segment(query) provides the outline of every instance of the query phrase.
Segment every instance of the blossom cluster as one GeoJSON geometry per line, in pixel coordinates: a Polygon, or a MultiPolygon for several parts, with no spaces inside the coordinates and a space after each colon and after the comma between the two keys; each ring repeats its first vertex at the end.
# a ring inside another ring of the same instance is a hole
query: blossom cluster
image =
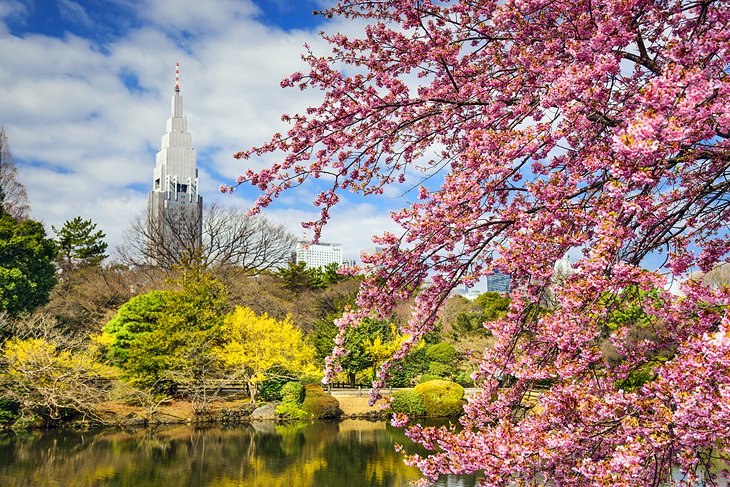
{"type": "Polygon", "coordinates": [[[403,300],[414,299],[412,318],[399,331],[410,338],[378,374],[372,398],[387,379],[389,370],[437,323],[439,310],[453,289],[498,271],[512,275],[511,308],[505,319],[485,324],[495,339],[494,347],[483,351],[475,377],[482,389],[467,405],[461,429],[412,427],[409,434],[435,453],[410,458],[429,482],[444,473],[479,473],[487,485],[529,484],[539,478],[557,485],[665,485],[673,468],[679,468],[685,484],[715,481],[714,458],[730,453],[730,345],[727,337],[730,290],[687,280],[679,294],[666,291],[668,280],[684,278],[690,269],[708,270],[728,260],[730,208],[730,4],[724,1],[646,0],[419,0],[341,1],[326,13],[368,22],[362,36],[325,35],[333,51],[323,56],[307,53],[308,71],[293,74],[281,85],[324,91],[322,104],[286,118],[292,124],[288,133],[235,156],[244,159],[270,153],[282,154],[271,168],[243,173],[236,184],[251,183],[262,190],[254,211],[266,206],[283,191],[311,176],[333,175],[331,187],[316,198],[322,218],[308,224],[318,235],[343,190],[378,196],[386,186],[409,180],[417,166],[424,177],[416,202],[393,213],[403,233],[381,235],[373,240],[387,250],[367,258],[368,269],[355,308],[337,322],[341,331],[329,363],[331,375],[344,350],[344,332],[367,316],[388,317],[403,300]],[[569,251],[578,256],[573,273],[556,286],[552,265],[569,251]],[[357,68],[350,75],[341,66],[357,68]]]}

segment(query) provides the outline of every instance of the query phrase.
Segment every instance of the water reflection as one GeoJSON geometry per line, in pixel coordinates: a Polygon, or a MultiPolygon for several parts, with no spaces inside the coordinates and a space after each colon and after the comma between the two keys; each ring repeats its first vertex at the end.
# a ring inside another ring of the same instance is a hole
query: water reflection
{"type": "MultiPolygon", "coordinates": [[[[149,430],[84,432],[56,431],[34,432],[21,436],[7,435],[0,437],[0,485],[24,487],[68,486],[91,487],[155,487],[173,485],[177,487],[291,486],[314,487],[401,487],[420,477],[417,470],[404,465],[401,456],[393,450],[394,443],[409,444],[402,432],[381,422],[348,420],[341,422],[322,422],[288,425],[276,425],[272,423],[256,423],[231,429],[179,426],[149,430]]],[[[477,482],[471,477],[443,478],[438,485],[453,487],[473,487],[477,482]]]]}

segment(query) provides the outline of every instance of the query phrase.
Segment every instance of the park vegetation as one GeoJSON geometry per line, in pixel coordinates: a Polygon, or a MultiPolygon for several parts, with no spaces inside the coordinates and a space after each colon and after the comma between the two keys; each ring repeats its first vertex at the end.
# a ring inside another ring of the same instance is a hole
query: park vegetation
{"type": "MultiPolygon", "coordinates": [[[[144,227],[136,220],[127,235],[136,245],[109,258],[104,233],[90,220],[75,216],[48,236],[40,223],[29,219],[17,181],[7,176],[2,194],[14,194],[16,199],[0,208],[0,424],[21,427],[61,424],[68,421],[103,422],[114,421],[102,409],[115,401],[143,408],[147,418],[154,418],[163,404],[173,400],[189,401],[197,419],[209,420],[211,405],[227,390],[250,401],[281,401],[279,416],[292,419],[335,417],[341,413],[335,400],[317,384],[338,330],[333,321],[352,305],[362,278],[343,275],[334,264],[318,269],[282,261],[292,237],[262,217],[233,223],[237,214],[218,208],[209,209],[203,245],[147,264],[129,259],[153,236],[142,234],[144,227]]],[[[407,339],[395,324],[404,318],[396,313],[389,317],[370,321],[367,328],[355,329],[347,339],[354,350],[340,378],[341,385],[368,387],[380,365],[407,339]]],[[[421,342],[419,350],[392,379],[392,387],[410,387],[435,377],[472,385],[466,352],[444,334],[434,332],[421,342]]],[[[480,304],[469,305],[455,296],[458,311],[444,317],[444,328],[449,330],[481,313],[498,316],[504,307],[490,311],[480,304]]],[[[478,326],[462,334],[484,337],[484,328],[478,326]]],[[[3,134],[4,160],[9,160],[9,150],[3,134]]],[[[15,175],[10,166],[4,167],[5,175],[15,175]]]]}
{"type": "MultiPolygon", "coordinates": [[[[359,279],[342,277],[331,269],[307,269],[295,264],[264,275],[245,277],[256,286],[265,278],[273,295],[261,294],[255,303],[258,309],[267,309],[267,300],[289,299],[292,306],[314,306],[314,321],[297,323],[289,312],[272,305],[272,315],[238,304],[248,298],[234,295],[214,272],[193,261],[183,262],[159,287],[130,297],[125,303],[117,298],[108,301],[108,307],[92,315],[82,311],[76,322],[74,310],[85,308],[89,296],[74,304],[77,294],[66,295],[61,308],[54,294],[46,295],[47,304],[17,315],[4,311],[1,324],[5,338],[0,359],[1,421],[21,427],[58,424],[67,421],[105,422],[109,420],[98,409],[113,400],[141,407],[153,418],[160,405],[175,399],[189,401],[198,420],[209,419],[212,402],[223,400],[224,389],[237,391],[234,397],[247,397],[251,401],[282,401],[276,414],[289,419],[339,416],[337,402],[317,385],[336,330],[333,318],[353,303],[359,279]],[[291,387],[299,387],[301,394],[292,393],[291,387]]],[[[432,333],[389,384],[393,387],[411,387],[430,379],[455,380],[468,387],[472,384],[466,353],[459,353],[453,344],[442,340],[440,333],[432,333]]],[[[377,368],[404,341],[394,323],[401,318],[394,315],[391,320],[373,320],[367,329],[354,330],[347,340],[356,349],[340,379],[340,385],[363,388],[373,381],[377,368]]],[[[67,268],[65,257],[57,267],[61,286],[67,289],[84,285],[90,274],[116,273],[132,280],[139,270],[126,270],[113,263],[108,269],[99,259],[67,268]]],[[[110,289],[96,289],[101,295],[114,290],[110,289]]]]}

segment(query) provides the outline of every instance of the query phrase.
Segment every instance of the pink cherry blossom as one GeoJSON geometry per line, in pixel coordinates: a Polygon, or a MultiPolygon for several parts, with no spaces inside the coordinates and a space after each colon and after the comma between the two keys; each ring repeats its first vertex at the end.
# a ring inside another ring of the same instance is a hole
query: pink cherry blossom
{"type": "Polygon", "coordinates": [[[730,452],[730,398],[729,287],[711,289],[700,282],[685,281],[681,296],[666,291],[666,282],[728,261],[730,208],[730,3],[726,1],[648,0],[419,0],[341,0],[325,14],[368,23],[362,35],[324,34],[332,52],[304,55],[310,69],[285,79],[281,86],[322,91],[322,104],[283,118],[292,128],[262,145],[236,154],[240,160],[275,153],[275,164],[261,171],[246,171],[235,184],[252,184],[261,190],[254,213],[309,177],[331,176],[332,184],[315,198],[321,218],[305,225],[318,237],[344,190],[377,197],[388,186],[408,181],[418,188],[417,201],[392,213],[402,234],[384,233],[373,240],[387,250],[364,259],[368,267],[355,308],[336,322],[341,332],[327,367],[331,377],[344,350],[344,332],[367,316],[388,317],[403,300],[416,299],[412,317],[399,331],[411,337],[379,371],[372,398],[376,399],[392,365],[404,357],[437,322],[441,306],[452,290],[498,271],[513,276],[512,304],[505,319],[484,324],[495,337],[494,347],[483,351],[475,376],[482,388],[467,404],[461,429],[410,427],[409,434],[433,453],[407,459],[422,470],[425,484],[443,474],[479,473],[489,486],[526,485],[542,480],[553,485],[668,485],[671,467],[679,468],[685,485],[716,482],[715,459],[730,452]],[[577,256],[573,274],[553,285],[553,264],[570,250],[577,256]],[[629,324],[616,319],[630,305],[639,317],[629,324]]]}

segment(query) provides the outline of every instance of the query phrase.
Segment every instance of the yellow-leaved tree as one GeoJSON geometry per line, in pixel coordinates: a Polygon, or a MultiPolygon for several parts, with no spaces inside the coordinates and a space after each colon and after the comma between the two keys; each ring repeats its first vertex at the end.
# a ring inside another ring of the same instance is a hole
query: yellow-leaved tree
{"type": "Polygon", "coordinates": [[[65,413],[79,413],[85,418],[100,420],[95,411],[95,406],[100,402],[106,400],[108,392],[112,385],[111,379],[117,378],[117,370],[102,364],[96,360],[97,351],[93,347],[77,351],[59,349],[56,345],[42,338],[34,338],[22,339],[15,337],[5,342],[0,355],[0,363],[5,372],[0,378],[0,395],[19,403],[24,415],[38,415],[46,420],[57,420],[65,413]]]}
{"type": "Polygon", "coordinates": [[[246,382],[251,399],[255,398],[260,383],[267,377],[266,372],[276,366],[294,373],[314,372],[313,357],[313,350],[304,342],[302,332],[296,328],[289,317],[282,320],[277,320],[265,314],[257,315],[250,309],[245,307],[237,307],[234,311],[226,316],[222,328],[223,345],[216,348],[215,352],[231,377],[246,382]]]}
{"type": "MultiPolygon", "coordinates": [[[[410,335],[399,334],[395,325],[390,324],[390,339],[384,339],[381,335],[377,335],[373,338],[368,338],[364,344],[364,349],[372,361],[372,370],[374,378],[377,370],[384,361],[393,356],[396,351],[400,349],[405,341],[410,338],[410,335]]],[[[417,350],[423,347],[423,341],[413,349],[417,350]]]]}

